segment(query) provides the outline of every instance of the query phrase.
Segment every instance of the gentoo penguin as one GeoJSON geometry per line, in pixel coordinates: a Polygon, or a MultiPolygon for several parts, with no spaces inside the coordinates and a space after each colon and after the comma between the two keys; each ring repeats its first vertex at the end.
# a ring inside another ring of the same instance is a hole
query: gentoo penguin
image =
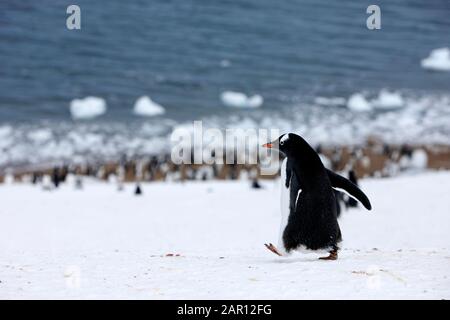
{"type": "Polygon", "coordinates": [[[55,188],[59,188],[58,187],[60,183],[60,171],[58,167],[54,167],[51,178],[53,184],[55,188]]]}
{"type": "Polygon", "coordinates": [[[142,195],[142,190],[139,183],[137,183],[136,186],[134,194],[137,195],[142,195]]]}
{"type": "Polygon", "coordinates": [[[266,247],[274,253],[281,256],[301,247],[312,250],[325,250],[329,251],[329,256],[320,258],[324,260],[336,260],[338,256],[338,244],[341,240],[341,232],[338,224],[335,194],[333,188],[342,189],[360,201],[370,211],[372,206],[366,195],[356,186],[345,178],[325,168],[316,152],[303,138],[290,132],[281,136],[272,142],[264,144],[263,147],[278,150],[286,156],[281,169],[283,190],[282,195],[282,217],[278,249],[272,244],[265,244],[266,247]]]}

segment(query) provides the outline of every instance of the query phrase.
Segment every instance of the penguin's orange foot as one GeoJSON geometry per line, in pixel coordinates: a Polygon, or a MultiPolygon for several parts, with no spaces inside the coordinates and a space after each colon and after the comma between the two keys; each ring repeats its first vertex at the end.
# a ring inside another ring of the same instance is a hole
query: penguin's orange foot
{"type": "Polygon", "coordinates": [[[331,250],[329,256],[325,257],[320,257],[319,260],[337,260],[338,258],[338,254],[337,250],[333,250],[332,252],[331,250]]]}
{"type": "Polygon", "coordinates": [[[270,244],[264,244],[266,248],[275,254],[279,256],[283,256],[282,255],[278,250],[273,244],[269,243],[270,244]]]}

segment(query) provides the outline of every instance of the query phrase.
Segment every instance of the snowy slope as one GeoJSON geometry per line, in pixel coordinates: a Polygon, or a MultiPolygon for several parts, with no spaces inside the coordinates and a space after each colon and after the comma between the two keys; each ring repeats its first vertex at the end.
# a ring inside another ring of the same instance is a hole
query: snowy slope
{"type": "Polygon", "coordinates": [[[120,298],[157,299],[190,298],[287,299],[342,298],[419,298],[450,299],[450,172],[441,172],[389,179],[362,181],[362,186],[372,200],[374,210],[370,212],[360,209],[345,212],[341,222],[344,240],[338,261],[317,261],[317,255],[297,253],[288,258],[277,257],[263,247],[264,242],[276,243],[280,217],[279,206],[279,182],[266,182],[264,190],[252,191],[247,182],[194,182],[182,184],[158,183],[143,185],[144,195],[138,198],[132,194],[134,186],[128,185],[124,192],[118,192],[115,185],[96,182],[87,183],[82,191],[67,185],[56,191],[43,191],[41,187],[24,185],[0,186],[0,298],[120,298]],[[181,254],[171,257],[167,253],[181,254]]]}

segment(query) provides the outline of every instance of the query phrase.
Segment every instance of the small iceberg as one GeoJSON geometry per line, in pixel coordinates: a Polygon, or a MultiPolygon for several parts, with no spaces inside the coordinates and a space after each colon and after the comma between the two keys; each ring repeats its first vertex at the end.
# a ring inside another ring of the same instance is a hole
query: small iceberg
{"type": "Polygon", "coordinates": [[[87,119],[96,117],[101,115],[105,113],[107,109],[105,100],[101,98],[97,97],[87,97],[83,99],[75,99],[71,101],[70,108],[71,115],[73,119],[87,119]]]}
{"type": "Polygon", "coordinates": [[[440,49],[436,49],[432,50],[429,56],[421,61],[421,67],[427,69],[437,71],[450,71],[450,49],[448,48],[438,48],[440,49]]]}
{"type": "Polygon", "coordinates": [[[403,98],[399,93],[395,92],[391,92],[385,89],[381,90],[377,98],[371,101],[371,103],[375,109],[398,109],[403,107],[405,103],[403,98]]]}
{"type": "Polygon", "coordinates": [[[230,91],[226,91],[221,94],[221,100],[224,105],[229,107],[240,108],[259,108],[263,103],[263,97],[259,95],[248,96],[243,93],[230,91]]]}
{"type": "Polygon", "coordinates": [[[360,112],[367,112],[372,110],[372,106],[370,102],[360,93],[356,93],[352,95],[351,95],[347,102],[347,108],[353,111],[360,112]]]}
{"type": "Polygon", "coordinates": [[[151,100],[151,98],[147,96],[143,96],[139,98],[138,98],[134,106],[133,113],[140,116],[150,117],[164,114],[166,110],[162,106],[151,100]]]}

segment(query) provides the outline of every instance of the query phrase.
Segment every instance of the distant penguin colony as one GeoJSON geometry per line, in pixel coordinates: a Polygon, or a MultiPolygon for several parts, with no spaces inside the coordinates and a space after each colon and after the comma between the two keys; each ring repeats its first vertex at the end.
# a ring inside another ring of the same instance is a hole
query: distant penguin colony
{"type": "Polygon", "coordinates": [[[366,209],[371,210],[371,204],[366,195],[354,184],[345,178],[325,168],[315,150],[301,137],[292,133],[281,135],[276,141],[262,145],[267,148],[278,150],[286,156],[281,166],[282,186],[282,217],[278,248],[270,243],[264,245],[272,252],[280,256],[286,255],[293,250],[303,248],[311,250],[325,250],[329,252],[329,256],[319,258],[323,260],[334,260],[338,258],[339,243],[342,239],[341,233],[337,219],[338,215],[337,203],[334,189],[343,190],[363,204],[366,209]]]}

